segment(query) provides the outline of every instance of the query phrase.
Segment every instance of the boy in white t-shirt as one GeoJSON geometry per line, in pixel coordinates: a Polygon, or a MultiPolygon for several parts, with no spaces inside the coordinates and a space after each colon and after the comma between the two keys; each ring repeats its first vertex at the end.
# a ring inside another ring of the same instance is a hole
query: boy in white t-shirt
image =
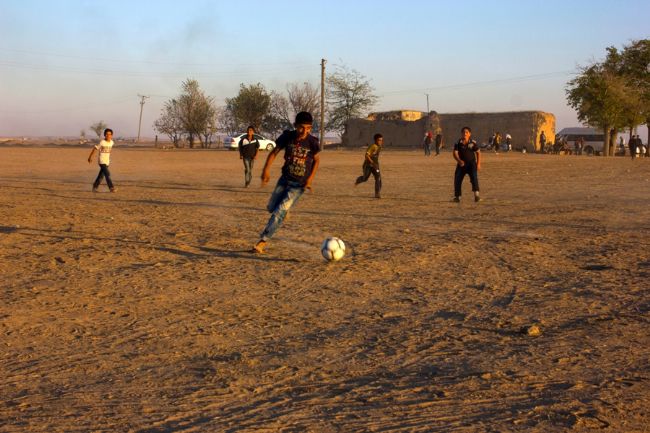
{"type": "Polygon", "coordinates": [[[108,128],[104,130],[104,140],[101,140],[98,144],[94,146],[88,158],[88,162],[91,163],[94,154],[97,149],[99,152],[98,161],[100,169],[99,173],[93,185],[92,191],[96,193],[103,177],[105,177],[108,186],[111,192],[116,192],[117,190],[113,185],[108,167],[110,163],[110,153],[114,144],[112,140],[113,130],[108,128]]]}

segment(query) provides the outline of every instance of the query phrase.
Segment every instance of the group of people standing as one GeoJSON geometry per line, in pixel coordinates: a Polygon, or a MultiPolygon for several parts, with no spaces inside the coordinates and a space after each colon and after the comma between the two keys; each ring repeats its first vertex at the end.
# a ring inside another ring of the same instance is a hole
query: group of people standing
{"type": "Polygon", "coordinates": [[[504,147],[503,138],[500,132],[496,130],[490,138],[488,142],[488,148],[492,149],[496,154],[500,150],[504,150],[508,152],[512,150],[512,136],[508,133],[506,133],[505,138],[505,149],[504,147]]]}
{"type": "Polygon", "coordinates": [[[431,145],[434,144],[435,148],[436,156],[438,156],[443,145],[443,137],[439,129],[434,139],[433,134],[430,130],[426,132],[423,140],[423,145],[425,156],[431,156],[431,145]]]}
{"type": "Polygon", "coordinates": [[[644,151],[643,143],[639,135],[632,135],[632,137],[629,141],[628,145],[631,157],[633,159],[639,156],[650,156],[650,146],[644,151]]]}

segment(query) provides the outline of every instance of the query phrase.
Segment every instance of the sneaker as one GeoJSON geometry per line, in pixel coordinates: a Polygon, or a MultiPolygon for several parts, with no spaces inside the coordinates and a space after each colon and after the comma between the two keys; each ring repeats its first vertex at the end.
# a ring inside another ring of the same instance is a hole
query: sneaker
{"type": "Polygon", "coordinates": [[[481,202],[482,200],[483,199],[479,196],[475,196],[474,201],[477,202],[481,202]]]}
{"type": "Polygon", "coordinates": [[[266,246],[267,242],[263,240],[259,240],[252,249],[252,251],[253,253],[262,254],[265,252],[264,250],[266,246]]]}
{"type": "Polygon", "coordinates": [[[381,199],[381,195],[380,194],[376,194],[375,197],[377,199],[381,199]]]}
{"type": "Polygon", "coordinates": [[[452,202],[459,203],[460,203],[460,197],[454,197],[452,200],[452,202]]]}
{"type": "Polygon", "coordinates": [[[117,192],[117,188],[115,186],[114,188],[110,188],[110,192],[113,193],[117,192]]]}
{"type": "Polygon", "coordinates": [[[97,193],[98,192],[98,188],[97,187],[93,187],[92,190],[93,193],[97,193]]]}

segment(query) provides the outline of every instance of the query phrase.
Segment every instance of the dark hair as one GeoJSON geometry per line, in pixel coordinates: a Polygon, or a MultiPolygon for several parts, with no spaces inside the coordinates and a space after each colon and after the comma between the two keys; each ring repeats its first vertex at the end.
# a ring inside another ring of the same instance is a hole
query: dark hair
{"type": "Polygon", "coordinates": [[[308,112],[304,111],[297,113],[295,120],[295,124],[303,124],[312,125],[313,123],[313,119],[312,115],[308,112]]]}
{"type": "Polygon", "coordinates": [[[250,125],[249,125],[246,130],[249,131],[247,130],[252,129],[254,133],[255,131],[255,130],[254,126],[250,125]]]}
{"type": "Polygon", "coordinates": [[[470,127],[466,126],[464,126],[461,130],[462,133],[465,129],[466,130],[471,133],[472,132],[470,127]]]}
{"type": "Polygon", "coordinates": [[[109,128],[106,128],[104,131],[104,137],[108,131],[109,132],[112,134],[113,134],[113,130],[109,128]]]}
{"type": "Polygon", "coordinates": [[[374,142],[376,142],[379,138],[383,138],[383,135],[379,133],[376,133],[373,137],[374,142]]]}

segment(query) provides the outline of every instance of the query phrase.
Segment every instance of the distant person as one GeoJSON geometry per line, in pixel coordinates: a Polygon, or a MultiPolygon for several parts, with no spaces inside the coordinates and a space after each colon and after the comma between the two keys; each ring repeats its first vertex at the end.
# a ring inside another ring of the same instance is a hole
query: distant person
{"type": "Polygon", "coordinates": [[[499,151],[501,146],[501,142],[502,136],[501,138],[500,132],[496,132],[496,133],[493,140],[493,144],[494,152],[498,154],[499,151]]]}
{"type": "Polygon", "coordinates": [[[88,163],[91,163],[96,150],[100,153],[98,155],[99,173],[93,184],[92,191],[97,192],[99,185],[104,177],[111,193],[115,193],[117,190],[112,182],[109,169],[110,161],[110,154],[114,143],[112,139],[113,133],[112,129],[108,128],[104,130],[104,139],[94,146],[88,158],[88,163]]]}
{"type": "Polygon", "coordinates": [[[369,146],[366,151],[362,168],[363,174],[356,179],[355,186],[361,183],[366,182],[371,174],[373,175],[375,182],[375,198],[381,198],[380,194],[382,186],[379,163],[379,155],[383,146],[383,136],[378,133],[373,136],[374,143],[369,146]]]}
{"type": "Polygon", "coordinates": [[[546,142],[547,140],[544,131],[542,131],[539,138],[540,147],[540,151],[541,153],[545,153],[546,142]]]}
{"type": "Polygon", "coordinates": [[[423,144],[425,156],[430,156],[431,152],[431,145],[433,141],[433,139],[431,131],[427,131],[425,135],[423,140],[423,144]]]}
{"type": "Polygon", "coordinates": [[[440,153],[440,149],[442,148],[443,144],[443,137],[440,131],[439,130],[435,137],[435,147],[436,155],[437,157],[440,153]]]}
{"type": "Polygon", "coordinates": [[[318,138],[310,134],[313,123],[313,116],[308,112],[299,112],[296,116],[293,131],[284,131],[276,141],[276,146],[267,157],[261,176],[262,186],[266,185],[270,179],[270,168],[279,151],[284,150],[284,164],[282,168],[282,174],[278,181],[267,205],[267,209],[271,214],[269,221],[260,235],[260,239],[253,248],[254,253],[263,253],[267,244],[282,224],[288,211],[292,208],[306,190],[311,191],[312,183],[320,162],[320,154],[321,148],[318,138]]]}
{"type": "Polygon", "coordinates": [[[465,175],[469,175],[470,180],[474,194],[474,198],[476,202],[482,201],[479,195],[479,189],[478,172],[480,169],[480,149],[474,140],[471,140],[471,129],[468,127],[463,127],[461,131],[461,137],[458,142],[454,145],[453,156],[457,163],[454,178],[454,197],[453,201],[459,203],[461,198],[461,189],[463,180],[465,175]]]}
{"type": "Polygon", "coordinates": [[[255,159],[257,158],[260,146],[259,140],[254,136],[255,130],[253,126],[249,126],[247,129],[247,135],[241,138],[238,144],[238,148],[241,160],[243,160],[245,172],[245,187],[247,188],[250,184],[252,177],[252,172],[255,159]]]}
{"type": "Polygon", "coordinates": [[[633,160],[636,156],[636,152],[637,144],[636,136],[633,135],[628,144],[631,157],[633,160]]]}
{"type": "Polygon", "coordinates": [[[636,135],[636,151],[638,156],[641,157],[645,157],[646,151],[646,147],[643,142],[639,135],[636,135]]]}
{"type": "Polygon", "coordinates": [[[508,152],[512,151],[512,138],[510,134],[508,133],[507,132],[505,138],[506,148],[506,152],[508,152]]]}
{"type": "Polygon", "coordinates": [[[583,154],[585,144],[585,140],[584,137],[581,136],[579,139],[579,141],[578,154],[581,155],[583,154]]]}

